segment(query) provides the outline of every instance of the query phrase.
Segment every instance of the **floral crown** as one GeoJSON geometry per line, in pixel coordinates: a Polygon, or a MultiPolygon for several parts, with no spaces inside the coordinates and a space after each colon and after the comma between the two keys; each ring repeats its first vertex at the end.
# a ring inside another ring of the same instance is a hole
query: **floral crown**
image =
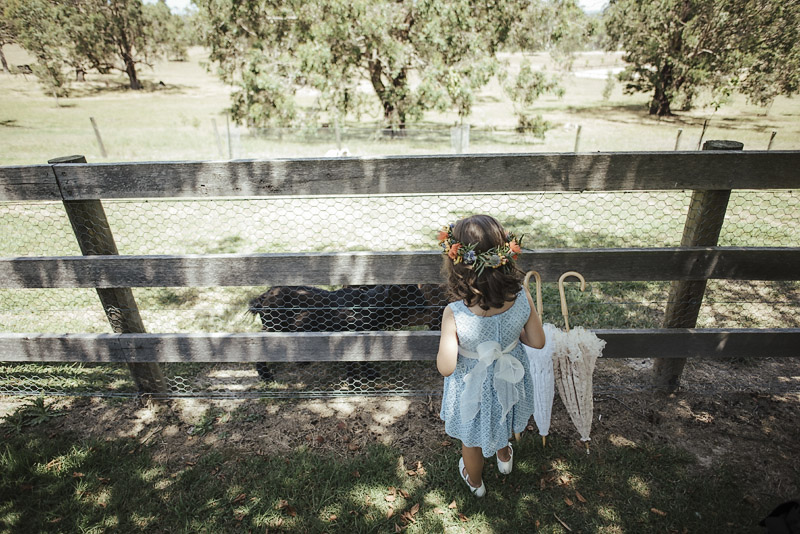
{"type": "Polygon", "coordinates": [[[439,243],[443,250],[443,253],[451,258],[454,264],[462,263],[469,268],[473,269],[479,277],[486,267],[497,268],[506,264],[511,260],[516,260],[521,252],[521,244],[523,236],[518,238],[512,233],[507,233],[505,243],[479,253],[475,249],[478,243],[464,244],[456,240],[453,235],[454,223],[439,230],[438,237],[439,243]]]}

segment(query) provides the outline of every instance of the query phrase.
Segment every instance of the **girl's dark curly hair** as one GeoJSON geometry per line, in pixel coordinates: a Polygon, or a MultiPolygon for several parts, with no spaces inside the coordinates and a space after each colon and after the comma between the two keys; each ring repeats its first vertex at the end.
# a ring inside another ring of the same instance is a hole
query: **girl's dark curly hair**
{"type": "MultiPolygon", "coordinates": [[[[442,271],[447,281],[448,294],[454,301],[463,300],[467,306],[477,305],[484,310],[502,307],[506,302],[514,300],[521,287],[524,273],[517,268],[513,260],[496,268],[486,267],[480,275],[476,275],[475,271],[462,263],[456,264],[445,254],[442,271]]],[[[487,215],[473,215],[455,223],[452,233],[454,238],[463,245],[476,244],[475,253],[481,253],[505,243],[507,238],[507,233],[496,219],[487,215]]]]}

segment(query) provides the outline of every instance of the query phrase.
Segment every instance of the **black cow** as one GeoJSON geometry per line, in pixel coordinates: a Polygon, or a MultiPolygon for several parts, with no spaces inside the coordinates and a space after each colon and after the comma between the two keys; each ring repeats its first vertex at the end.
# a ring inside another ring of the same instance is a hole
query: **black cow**
{"type": "MultiPolygon", "coordinates": [[[[260,318],[264,330],[271,332],[330,332],[395,330],[415,326],[426,326],[434,330],[440,329],[442,310],[448,304],[443,287],[436,285],[407,285],[371,285],[347,286],[335,291],[329,291],[309,286],[276,286],[249,302],[249,311],[260,318]]],[[[355,384],[378,377],[374,365],[361,362],[347,362],[347,380],[355,384]]],[[[274,376],[269,362],[257,362],[256,367],[259,377],[269,382],[274,376]]]]}

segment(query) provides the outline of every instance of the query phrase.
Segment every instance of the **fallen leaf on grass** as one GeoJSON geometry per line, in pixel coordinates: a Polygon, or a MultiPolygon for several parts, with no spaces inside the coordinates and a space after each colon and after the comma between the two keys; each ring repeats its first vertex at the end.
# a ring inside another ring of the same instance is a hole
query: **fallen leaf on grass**
{"type": "Polygon", "coordinates": [[[240,494],[232,500],[232,504],[236,504],[241,502],[245,500],[246,498],[246,494],[244,493],[242,493],[240,494]]]}
{"type": "Polygon", "coordinates": [[[449,509],[455,509],[457,506],[456,502],[454,499],[448,506],[449,509]]]}
{"type": "Polygon", "coordinates": [[[418,461],[417,464],[416,471],[417,475],[421,476],[425,475],[426,472],[423,466],[421,461],[418,461]]]}
{"type": "Polygon", "coordinates": [[[442,447],[448,447],[452,445],[452,442],[447,440],[445,440],[440,443],[442,447]]]}
{"type": "Polygon", "coordinates": [[[416,523],[416,520],[413,515],[409,512],[404,512],[400,515],[402,519],[406,524],[410,522],[412,523],[416,523]]]}
{"type": "Polygon", "coordinates": [[[567,497],[564,498],[565,503],[569,506],[573,506],[574,504],[574,502],[570,499],[567,497]]]}
{"type": "Polygon", "coordinates": [[[399,492],[403,498],[408,499],[409,499],[410,495],[406,490],[402,489],[399,490],[399,492]]]}
{"type": "Polygon", "coordinates": [[[331,514],[328,519],[331,523],[332,522],[337,520],[337,516],[335,514],[331,514]]]}
{"type": "Polygon", "coordinates": [[[395,495],[388,495],[384,497],[387,502],[394,502],[396,498],[395,495]]]}
{"type": "Polygon", "coordinates": [[[351,451],[355,451],[361,448],[360,447],[360,446],[356,443],[352,442],[348,445],[348,449],[351,451]]]}
{"type": "Polygon", "coordinates": [[[582,503],[587,503],[587,501],[576,489],[575,494],[577,499],[582,503]]]}
{"type": "Polygon", "coordinates": [[[352,472],[352,476],[355,478],[360,478],[360,474],[358,470],[356,470],[352,472]]]}
{"type": "Polygon", "coordinates": [[[445,513],[444,511],[437,507],[434,508],[434,513],[438,515],[441,515],[445,513]]]}
{"type": "Polygon", "coordinates": [[[287,502],[289,501],[281,499],[275,509],[281,510],[285,510],[288,515],[292,517],[296,517],[297,513],[296,509],[292,506],[287,502]]]}
{"type": "Polygon", "coordinates": [[[403,529],[396,523],[395,524],[395,533],[398,533],[402,532],[403,529]]]}
{"type": "Polygon", "coordinates": [[[394,508],[390,506],[388,510],[387,509],[386,518],[388,519],[392,517],[394,513],[394,508]]]}
{"type": "Polygon", "coordinates": [[[562,520],[554,513],[554,516],[559,522],[567,531],[572,532],[572,529],[562,520]]]}
{"type": "Polygon", "coordinates": [[[667,516],[666,512],[665,512],[653,507],[649,510],[652,512],[663,517],[667,516]]]}
{"type": "Polygon", "coordinates": [[[535,528],[538,530],[540,527],[540,521],[537,519],[535,522],[535,528]]]}
{"type": "Polygon", "coordinates": [[[458,514],[460,521],[464,522],[468,522],[469,521],[468,517],[463,514],[464,513],[460,513],[458,514]]]}
{"type": "Polygon", "coordinates": [[[48,471],[49,470],[53,468],[57,468],[60,467],[61,463],[61,459],[54,459],[47,463],[45,467],[48,471]]]}
{"type": "Polygon", "coordinates": [[[418,473],[415,472],[417,471],[411,470],[410,469],[406,471],[406,474],[409,476],[414,476],[418,473]]]}
{"type": "Polygon", "coordinates": [[[409,512],[412,516],[417,514],[419,511],[420,506],[419,503],[418,503],[413,506],[412,507],[409,512]]]}

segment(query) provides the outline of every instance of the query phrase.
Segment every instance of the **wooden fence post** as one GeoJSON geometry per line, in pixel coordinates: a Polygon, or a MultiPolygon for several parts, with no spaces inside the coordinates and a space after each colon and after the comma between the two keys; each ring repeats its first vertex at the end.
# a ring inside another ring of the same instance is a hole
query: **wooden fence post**
{"type": "MultiPolygon", "coordinates": [[[[695,190],[692,195],[681,242],[681,247],[717,246],[731,192],[730,190],[695,190]]],[[[673,281],[670,288],[663,328],[695,328],[706,287],[706,280],[694,280],[692,281],[673,281]]],[[[686,362],[686,358],[656,358],[654,362],[654,386],[659,390],[670,393],[675,391],[680,384],[681,375],[686,362]]],[[[703,150],[743,150],[743,144],[735,141],[707,141],[703,146],[703,150]]]]}
{"type": "Polygon", "coordinates": [[[94,117],[90,117],[90,121],[91,123],[98,142],[102,157],[107,159],[107,153],[104,144],[94,117]]]}
{"type": "MultiPolygon", "coordinates": [[[[117,255],[118,251],[100,200],[62,200],[83,255],[117,255]]],[[[96,290],[108,319],[115,333],[145,333],[145,329],[131,288],[97,288],[96,290]]],[[[158,363],[129,363],[127,364],[140,393],[164,393],[168,391],[167,383],[158,363]]],[[[75,163],[86,163],[85,156],[69,156],[49,160],[48,164],[75,163]]]]}

